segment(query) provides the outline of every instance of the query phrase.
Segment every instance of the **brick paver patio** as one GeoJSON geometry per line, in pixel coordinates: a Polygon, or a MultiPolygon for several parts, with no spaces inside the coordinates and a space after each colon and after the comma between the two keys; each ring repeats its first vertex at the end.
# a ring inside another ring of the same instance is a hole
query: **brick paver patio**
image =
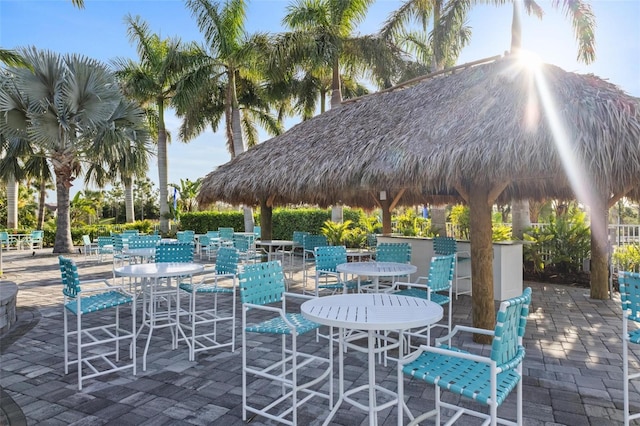
{"type": "MultiPolygon", "coordinates": [[[[78,391],[75,369],[65,376],[63,361],[62,295],[57,257],[46,250],[36,250],[35,255],[27,251],[4,253],[4,279],[18,283],[18,323],[1,338],[0,373],[2,404],[0,424],[93,425],[161,424],[242,425],[240,324],[238,320],[238,346],[234,354],[227,349],[197,354],[195,362],[189,362],[186,345],[171,351],[170,333],[166,329],[154,333],[146,372],[142,372],[140,359],[137,377],[123,371],[87,381],[82,391],[78,391]]],[[[527,352],[524,364],[524,416],[526,425],[605,425],[622,423],[622,400],[621,313],[619,299],[600,301],[588,299],[588,290],[576,287],[525,282],[534,290],[525,340],[527,352]]],[[[433,406],[434,390],[419,381],[405,381],[408,408],[417,413],[428,410],[433,406]]],[[[319,425],[330,411],[325,402],[317,399],[299,409],[299,425],[319,425]]],[[[83,255],[75,255],[82,279],[111,276],[111,261],[84,260],[83,255]]],[[[345,359],[346,378],[356,383],[365,383],[367,376],[364,354],[349,353],[345,359]]],[[[344,404],[331,423],[338,425],[369,424],[365,412],[344,404]]],[[[471,298],[462,295],[454,304],[453,324],[470,324],[471,298]]],[[[377,381],[390,389],[396,388],[395,365],[377,365],[377,381]]],[[[264,358],[274,346],[269,338],[251,341],[250,359],[264,358]]],[[[515,399],[513,393],[498,411],[506,417],[515,418],[515,399]]],[[[396,409],[388,409],[379,414],[379,424],[396,425],[396,409]]],[[[260,381],[249,384],[253,399],[269,393],[260,381]]],[[[319,351],[326,350],[326,340],[316,341],[313,335],[304,337],[303,346],[315,345],[319,351]]],[[[302,273],[299,265],[290,289],[295,292],[301,288],[302,273]]],[[[456,343],[475,351],[482,349],[468,338],[456,343]]],[[[640,395],[631,393],[632,406],[640,407],[640,395]]],[[[273,424],[263,418],[255,417],[251,425],[273,424]]],[[[481,423],[464,417],[458,424],[473,425],[481,423]]],[[[446,399],[456,401],[457,397],[444,393],[446,399]]],[[[140,349],[144,343],[142,337],[137,344],[140,349]]]]}

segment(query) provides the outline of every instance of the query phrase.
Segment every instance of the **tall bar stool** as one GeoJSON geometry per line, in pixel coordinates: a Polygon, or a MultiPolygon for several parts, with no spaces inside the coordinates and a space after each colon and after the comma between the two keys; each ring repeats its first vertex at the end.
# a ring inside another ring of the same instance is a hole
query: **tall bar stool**
{"type": "Polygon", "coordinates": [[[117,286],[111,286],[105,279],[84,281],[84,284],[104,283],[105,287],[95,288],[82,288],[75,262],[71,259],[59,255],[59,262],[62,280],[64,300],[63,304],[64,314],[64,356],[65,374],[68,374],[70,365],[77,365],[78,389],[82,391],[82,385],[85,380],[119,371],[131,369],[136,376],[136,296],[117,286]],[[131,312],[131,322],[130,329],[122,328],[120,321],[120,306],[129,305],[131,312]],[[131,362],[120,362],[120,342],[129,341],[130,345],[129,352],[131,362]],[[83,327],[84,317],[90,314],[101,319],[101,325],[95,325],[91,327],[83,327]],[[69,360],[69,341],[74,337],[76,341],[76,360],[69,360]],[[76,315],[76,330],[69,330],[69,314],[76,315]],[[111,318],[105,313],[109,310],[115,310],[115,314],[111,318]],[[85,369],[89,370],[88,374],[83,374],[85,369]],[[113,321],[105,323],[106,319],[113,321]]]}
{"type": "Polygon", "coordinates": [[[238,273],[239,253],[235,248],[223,247],[218,249],[215,267],[215,273],[204,275],[198,284],[187,282],[180,284],[180,289],[189,294],[188,324],[182,325],[182,329],[189,330],[190,348],[189,360],[194,361],[197,352],[230,346],[233,353],[235,351],[236,285],[236,278],[238,273]],[[227,342],[220,342],[218,328],[219,323],[230,323],[231,340],[227,342]],[[231,305],[225,309],[218,307],[218,295],[226,295],[231,296],[231,305]],[[214,302],[203,307],[198,308],[196,301],[208,296],[212,297],[214,302]]]}

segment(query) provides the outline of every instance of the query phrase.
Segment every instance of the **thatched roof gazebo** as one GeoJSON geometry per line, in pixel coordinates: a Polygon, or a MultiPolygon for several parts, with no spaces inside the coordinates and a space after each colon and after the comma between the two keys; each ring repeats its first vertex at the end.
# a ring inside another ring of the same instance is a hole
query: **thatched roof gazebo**
{"type": "Polygon", "coordinates": [[[309,202],[321,205],[342,204],[366,207],[381,206],[386,214],[396,205],[415,205],[435,199],[460,198],[470,204],[474,325],[493,329],[494,317],[492,272],[491,207],[495,202],[507,202],[513,199],[576,198],[591,207],[592,239],[592,298],[608,297],[606,228],[608,207],[626,194],[640,189],[640,102],[613,85],[595,76],[571,73],[549,64],[530,65],[513,55],[480,65],[472,66],[343,103],[338,107],[295,126],[285,133],[261,144],[216,169],[205,177],[198,201],[204,204],[219,200],[267,207],[287,203],[309,202]]]}

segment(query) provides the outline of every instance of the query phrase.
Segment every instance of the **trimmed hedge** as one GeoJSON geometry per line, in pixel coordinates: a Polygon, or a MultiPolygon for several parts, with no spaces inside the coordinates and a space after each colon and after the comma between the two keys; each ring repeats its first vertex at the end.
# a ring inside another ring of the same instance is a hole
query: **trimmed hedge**
{"type": "MultiPolygon", "coordinates": [[[[331,219],[331,209],[305,208],[275,208],[272,215],[273,223],[273,239],[292,239],[293,231],[304,231],[319,235],[324,222],[331,219]]],[[[231,227],[240,232],[244,231],[244,216],[242,211],[232,212],[204,211],[206,212],[181,213],[180,218],[180,230],[193,230],[199,234],[203,234],[210,230],[216,230],[221,227],[231,227]]],[[[345,221],[350,220],[357,225],[365,215],[361,209],[344,208],[343,215],[345,221]]],[[[254,216],[255,225],[260,225],[259,213],[254,216]]]]}

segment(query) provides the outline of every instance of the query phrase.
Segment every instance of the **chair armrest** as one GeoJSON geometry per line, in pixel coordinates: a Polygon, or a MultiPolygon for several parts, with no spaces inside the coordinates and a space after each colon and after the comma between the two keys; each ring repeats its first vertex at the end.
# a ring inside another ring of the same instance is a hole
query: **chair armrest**
{"type": "Polygon", "coordinates": [[[466,326],[456,325],[450,333],[435,340],[436,345],[439,346],[445,341],[450,341],[451,339],[458,331],[467,332],[485,335],[494,335],[494,330],[489,330],[478,328],[466,326]]]}
{"type": "Polygon", "coordinates": [[[282,295],[283,295],[283,299],[287,299],[285,298],[290,297],[308,300],[312,299],[316,299],[316,297],[312,295],[306,295],[298,293],[287,292],[283,292],[282,295]]]}
{"type": "Polygon", "coordinates": [[[400,290],[400,286],[408,288],[419,288],[424,290],[429,291],[428,281],[428,277],[421,276],[417,278],[415,282],[397,282],[399,281],[394,282],[390,290],[393,291],[400,290]],[[426,282],[423,284],[418,281],[423,280],[426,282]]]}
{"type": "MultiPolygon", "coordinates": [[[[134,297],[134,294],[126,289],[122,286],[107,285],[106,287],[88,288],[90,289],[83,288],[78,294],[78,298],[81,298],[85,296],[90,296],[90,293],[98,293],[108,291],[112,291],[116,290],[126,294],[130,296],[134,297]]],[[[101,280],[93,280],[96,281],[103,281],[101,280]]],[[[86,282],[82,283],[86,285],[86,282]]]]}
{"type": "Polygon", "coordinates": [[[402,365],[412,362],[419,357],[422,353],[427,352],[455,358],[465,359],[476,362],[496,366],[495,361],[488,357],[478,355],[465,352],[461,352],[449,349],[445,349],[431,346],[421,345],[417,350],[405,357],[401,358],[398,362],[402,365]]]}

